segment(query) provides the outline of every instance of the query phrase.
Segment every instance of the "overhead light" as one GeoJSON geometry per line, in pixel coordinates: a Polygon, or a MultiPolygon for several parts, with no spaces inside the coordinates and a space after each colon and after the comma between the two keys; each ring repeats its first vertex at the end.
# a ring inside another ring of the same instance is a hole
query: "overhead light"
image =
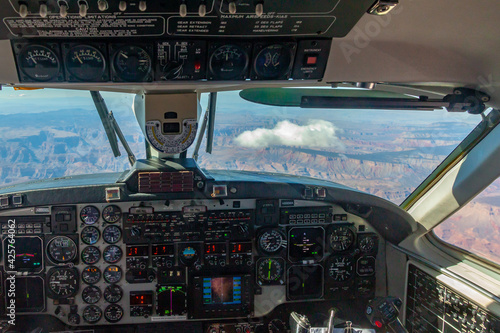
{"type": "Polygon", "coordinates": [[[392,10],[399,4],[399,0],[379,0],[369,9],[368,13],[374,15],[385,15],[389,13],[392,10]]]}

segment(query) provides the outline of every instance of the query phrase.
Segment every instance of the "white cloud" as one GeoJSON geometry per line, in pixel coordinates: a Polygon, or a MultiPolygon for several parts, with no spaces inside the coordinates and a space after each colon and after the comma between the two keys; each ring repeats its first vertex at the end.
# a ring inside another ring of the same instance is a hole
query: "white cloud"
{"type": "Polygon", "coordinates": [[[313,147],[333,147],[343,149],[344,146],[336,134],[339,130],[330,122],[322,120],[318,120],[310,119],[306,125],[297,125],[286,120],[277,123],[275,127],[271,129],[261,128],[244,132],[235,138],[237,144],[244,147],[257,148],[263,148],[271,146],[290,146],[313,147]]]}

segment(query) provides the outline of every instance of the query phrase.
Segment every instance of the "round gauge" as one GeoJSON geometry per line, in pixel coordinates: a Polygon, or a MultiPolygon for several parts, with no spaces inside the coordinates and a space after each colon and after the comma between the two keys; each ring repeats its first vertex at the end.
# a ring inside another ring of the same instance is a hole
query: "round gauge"
{"type": "Polygon", "coordinates": [[[81,257],[83,262],[90,265],[93,264],[97,263],[100,259],[100,254],[101,256],[99,249],[93,246],[89,246],[85,248],[84,248],[81,253],[81,257]]]}
{"type": "Polygon", "coordinates": [[[338,282],[342,282],[348,280],[352,276],[354,268],[353,262],[353,258],[350,256],[338,256],[330,258],[328,268],[328,273],[331,278],[338,282]]]}
{"type": "Polygon", "coordinates": [[[115,52],[113,59],[113,67],[116,74],[121,80],[131,82],[139,82],[146,81],[151,71],[151,58],[146,50],[138,46],[128,45],[130,46],[123,46],[115,52]]]}
{"type": "Polygon", "coordinates": [[[68,262],[72,260],[76,257],[77,253],[77,247],[75,243],[71,238],[64,236],[57,236],[51,240],[48,246],[48,254],[52,261],[59,263],[64,263],[68,262]]]}
{"type": "Polygon", "coordinates": [[[60,67],[61,67],[59,58],[54,51],[47,47],[39,45],[28,45],[22,49],[18,57],[18,62],[21,72],[33,81],[44,82],[54,80],[60,73],[60,67]]]}
{"type": "Polygon", "coordinates": [[[99,211],[96,207],[92,206],[85,206],[80,212],[80,218],[83,223],[90,225],[96,223],[98,220],[100,215],[99,211]]]}
{"type": "Polygon", "coordinates": [[[84,308],[82,316],[85,322],[92,324],[97,322],[101,319],[102,315],[102,311],[100,308],[95,305],[90,305],[84,308]]]}
{"type": "Polygon", "coordinates": [[[256,73],[259,79],[275,79],[286,78],[286,76],[290,70],[292,62],[292,51],[287,47],[285,45],[275,44],[266,47],[259,52],[256,57],[253,64],[255,73],[256,73]]]}
{"type": "Polygon", "coordinates": [[[229,45],[225,45],[218,48],[211,54],[209,61],[209,69],[212,75],[216,79],[225,80],[238,79],[242,79],[246,77],[246,73],[248,66],[249,58],[248,53],[240,46],[231,44],[229,45]]]}
{"type": "Polygon", "coordinates": [[[106,267],[103,274],[104,278],[104,280],[108,283],[116,283],[120,281],[122,276],[122,271],[120,267],[115,265],[111,265],[111,266],[106,267]]]}
{"type": "Polygon", "coordinates": [[[106,320],[109,322],[114,323],[120,321],[124,313],[122,307],[116,304],[110,304],[112,305],[108,305],[104,311],[104,315],[106,320]]]}
{"type": "Polygon", "coordinates": [[[264,252],[269,254],[278,252],[281,248],[284,243],[284,236],[280,231],[273,229],[267,230],[260,235],[258,241],[259,248],[264,252]]]}
{"type": "Polygon", "coordinates": [[[105,248],[103,252],[103,257],[106,262],[110,263],[114,263],[118,262],[121,258],[122,256],[122,252],[121,248],[115,245],[110,245],[105,248]]]}
{"type": "Polygon", "coordinates": [[[349,227],[345,226],[340,226],[333,229],[330,238],[330,243],[332,250],[337,251],[344,251],[351,247],[355,240],[355,235],[353,231],[349,227]]]}
{"type": "Polygon", "coordinates": [[[96,244],[100,237],[100,233],[98,229],[97,228],[92,226],[89,226],[84,228],[81,232],[81,238],[83,242],[89,245],[90,245],[96,244]]]}
{"type": "Polygon", "coordinates": [[[107,302],[111,303],[115,303],[120,301],[123,295],[123,290],[117,285],[112,284],[106,287],[104,291],[104,298],[107,302]]]}
{"type": "Polygon", "coordinates": [[[108,243],[113,244],[119,241],[121,237],[122,233],[120,228],[114,225],[112,225],[106,227],[103,232],[103,237],[104,241],[108,243]]]}
{"type": "Polygon", "coordinates": [[[81,81],[101,81],[106,68],[105,56],[95,47],[87,45],[77,45],[69,49],[66,55],[65,63],[67,71],[70,75],[69,80],[75,79],[81,81]]]}
{"type": "Polygon", "coordinates": [[[82,290],[82,297],[83,301],[89,304],[93,304],[97,303],[100,299],[102,294],[100,289],[98,287],[94,286],[88,286],[82,290]]]}
{"type": "Polygon", "coordinates": [[[122,214],[121,210],[118,206],[114,205],[110,205],[106,207],[105,207],[102,214],[105,221],[109,223],[116,223],[121,218],[122,214]]]}
{"type": "Polygon", "coordinates": [[[78,273],[75,269],[69,268],[57,268],[49,271],[47,280],[48,282],[49,290],[58,298],[70,297],[76,294],[78,290],[79,284],[78,273]]]}
{"type": "Polygon", "coordinates": [[[368,236],[363,238],[359,241],[359,247],[361,251],[365,253],[369,253],[373,251],[375,249],[376,245],[376,241],[374,237],[368,236]]]}
{"type": "Polygon", "coordinates": [[[269,322],[268,327],[269,333],[282,333],[287,332],[286,324],[282,321],[278,319],[273,319],[273,320],[269,322]]]}
{"type": "Polygon", "coordinates": [[[282,276],[284,271],[284,263],[283,259],[277,258],[267,258],[259,260],[257,264],[257,273],[260,280],[267,283],[275,282],[279,280],[282,276]]]}
{"type": "Polygon", "coordinates": [[[198,252],[197,249],[191,246],[185,246],[180,252],[180,259],[185,265],[189,265],[193,263],[197,260],[198,256],[198,252]]]}
{"type": "Polygon", "coordinates": [[[85,268],[84,269],[82,273],[82,279],[85,283],[90,284],[94,284],[98,282],[100,280],[101,276],[101,272],[99,268],[95,266],[89,266],[85,268]]]}

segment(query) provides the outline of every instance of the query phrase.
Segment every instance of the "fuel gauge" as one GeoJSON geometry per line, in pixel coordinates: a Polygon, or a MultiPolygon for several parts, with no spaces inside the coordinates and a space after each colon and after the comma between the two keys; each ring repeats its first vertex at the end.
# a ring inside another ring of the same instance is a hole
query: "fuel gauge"
{"type": "MultiPolygon", "coordinates": [[[[45,82],[52,81],[56,81],[61,72],[61,62],[55,50],[45,46],[33,44],[25,46],[20,52],[18,56],[18,64],[21,73],[25,75],[22,79],[26,81],[45,82]]],[[[58,79],[62,80],[62,76],[58,79]]]]}
{"type": "Polygon", "coordinates": [[[102,52],[96,47],[88,45],[76,45],[66,50],[65,61],[68,81],[75,81],[90,82],[103,81],[107,80],[107,76],[105,75],[106,67],[106,61],[102,52]]]}

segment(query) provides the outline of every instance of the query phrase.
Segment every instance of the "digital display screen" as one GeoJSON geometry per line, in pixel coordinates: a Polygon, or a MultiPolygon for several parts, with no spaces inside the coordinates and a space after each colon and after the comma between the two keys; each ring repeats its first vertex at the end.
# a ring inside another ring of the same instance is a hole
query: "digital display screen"
{"type": "Polygon", "coordinates": [[[307,299],[313,299],[320,298],[323,293],[323,268],[319,265],[305,265],[303,266],[292,266],[288,272],[288,282],[287,286],[288,298],[292,300],[307,299]]]}
{"type": "Polygon", "coordinates": [[[130,296],[130,305],[152,305],[153,303],[153,293],[151,292],[136,292],[132,293],[131,291],[130,296]]]}
{"type": "Polygon", "coordinates": [[[319,261],[323,258],[324,244],[324,228],[292,228],[289,232],[289,260],[295,262],[303,260],[312,260],[319,261]]]}
{"type": "Polygon", "coordinates": [[[230,249],[231,253],[247,253],[252,252],[252,243],[248,242],[245,242],[241,243],[230,243],[230,249]]]}
{"type": "Polygon", "coordinates": [[[157,298],[157,311],[158,315],[163,316],[183,315],[186,314],[186,291],[184,285],[159,285],[156,290],[157,298]]]}
{"type": "Polygon", "coordinates": [[[14,243],[10,243],[10,238],[4,239],[4,259],[7,263],[6,267],[6,271],[40,272],[42,268],[43,256],[43,247],[42,240],[38,237],[13,237],[14,243]],[[10,261],[9,259],[10,255],[14,255],[14,267],[10,267],[10,261]]]}
{"type": "Polygon", "coordinates": [[[128,257],[143,256],[148,256],[148,246],[146,245],[142,246],[128,246],[126,247],[127,251],[127,255],[128,257]]]}
{"type": "Polygon", "coordinates": [[[169,255],[174,255],[175,251],[174,250],[174,246],[171,244],[167,245],[167,244],[161,244],[157,245],[152,245],[152,255],[156,256],[169,255]]]}
{"type": "MultiPolygon", "coordinates": [[[[15,283],[15,312],[21,313],[32,312],[39,312],[44,311],[45,307],[44,286],[44,282],[42,278],[37,276],[38,277],[16,277],[14,282],[9,277],[5,281],[6,291],[14,289],[14,287],[10,283],[15,283]]],[[[11,303],[8,291],[7,292],[7,308],[11,303]]],[[[6,312],[9,312],[8,307],[6,312]]]]}
{"type": "Polygon", "coordinates": [[[233,276],[229,277],[203,278],[203,305],[222,305],[241,304],[242,300],[242,276],[233,276]]]}
{"type": "Polygon", "coordinates": [[[225,243],[207,243],[209,244],[205,244],[205,254],[221,254],[226,253],[226,247],[225,243]]]}

